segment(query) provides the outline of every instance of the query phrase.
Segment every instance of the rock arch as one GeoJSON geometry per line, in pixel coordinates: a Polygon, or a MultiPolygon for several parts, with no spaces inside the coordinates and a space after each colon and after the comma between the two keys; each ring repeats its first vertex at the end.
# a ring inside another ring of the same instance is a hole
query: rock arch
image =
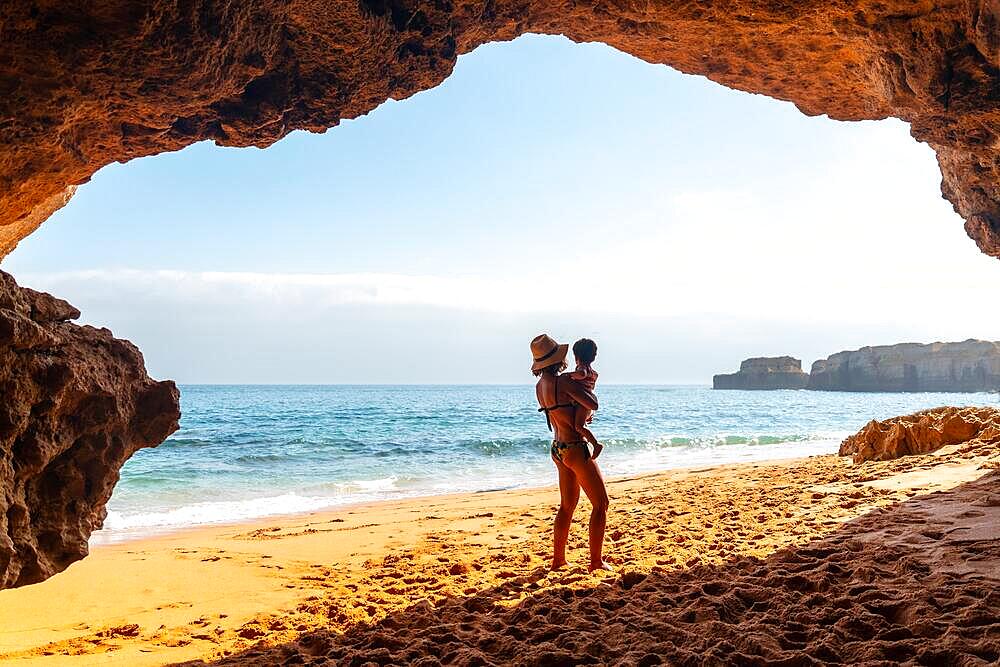
{"type": "Polygon", "coordinates": [[[895,116],[911,123],[911,135],[935,148],[942,173],[942,192],[966,222],[966,230],[985,254],[1000,257],[1000,9],[996,0],[732,0],[717,2],[690,0],[310,0],[244,2],[208,0],[102,0],[96,3],[46,2],[9,3],[0,14],[0,258],[39,225],[103,164],[179,149],[206,138],[228,146],[267,146],[294,129],[322,132],[344,119],[364,114],[388,98],[400,99],[438,84],[451,73],[457,57],[488,41],[508,40],[527,32],[563,34],[576,41],[601,41],[650,62],[667,64],[685,72],[704,75],[727,86],[794,102],[803,113],[850,121],[895,116]]]}

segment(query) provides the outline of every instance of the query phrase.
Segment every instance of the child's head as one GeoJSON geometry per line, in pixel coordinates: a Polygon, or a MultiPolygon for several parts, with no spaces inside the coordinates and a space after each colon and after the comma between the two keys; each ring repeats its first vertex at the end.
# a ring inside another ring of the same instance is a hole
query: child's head
{"type": "Polygon", "coordinates": [[[586,338],[582,338],[574,343],[572,350],[578,364],[589,365],[596,359],[597,353],[597,345],[593,340],[586,338]]]}

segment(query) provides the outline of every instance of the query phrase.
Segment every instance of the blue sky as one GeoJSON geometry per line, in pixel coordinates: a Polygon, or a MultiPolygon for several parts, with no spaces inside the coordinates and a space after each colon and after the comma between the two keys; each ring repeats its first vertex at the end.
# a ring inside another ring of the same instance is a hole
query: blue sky
{"type": "Polygon", "coordinates": [[[81,307],[85,321],[107,326],[141,346],[152,374],[188,382],[525,382],[526,342],[541,329],[567,339],[590,334],[601,342],[603,379],[624,382],[710,382],[711,373],[732,370],[745,355],[791,354],[805,361],[863,344],[973,337],[999,338],[1000,316],[982,307],[1000,264],[980,254],[939,192],[939,175],[931,150],[914,142],[901,121],[850,124],[803,116],[793,105],[735,91],[627,56],[602,45],[575,45],[562,38],[527,36],[510,43],[487,45],[460,59],[453,75],[442,85],[317,135],[297,132],[268,149],[223,149],[204,142],[182,151],[106,167],[1,265],[23,284],[52,291],[81,307]]]}

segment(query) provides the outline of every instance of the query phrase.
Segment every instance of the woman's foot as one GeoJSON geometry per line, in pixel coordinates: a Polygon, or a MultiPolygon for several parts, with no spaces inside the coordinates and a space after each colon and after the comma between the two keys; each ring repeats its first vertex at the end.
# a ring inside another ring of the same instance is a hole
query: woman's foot
{"type": "Polygon", "coordinates": [[[554,571],[559,570],[567,565],[567,561],[564,559],[559,560],[553,560],[549,570],[554,571]]]}
{"type": "Polygon", "coordinates": [[[609,564],[603,560],[602,560],[597,563],[591,563],[589,567],[589,572],[593,572],[599,570],[613,572],[613,568],[609,564]]]}

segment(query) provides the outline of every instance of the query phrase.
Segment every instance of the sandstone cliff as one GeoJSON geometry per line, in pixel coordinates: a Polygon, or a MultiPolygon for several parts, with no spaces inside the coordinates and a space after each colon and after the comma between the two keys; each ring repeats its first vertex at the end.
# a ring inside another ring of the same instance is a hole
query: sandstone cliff
{"type": "Polygon", "coordinates": [[[969,451],[984,446],[1000,444],[1000,410],[992,408],[966,408],[942,407],[880,421],[873,420],[858,433],[845,439],[840,446],[839,452],[840,456],[852,456],[855,463],[890,460],[909,455],[925,454],[946,446],[960,445],[963,451],[969,451]]]}
{"type": "Polygon", "coordinates": [[[732,374],[721,374],[713,376],[713,389],[771,390],[776,389],[805,389],[810,377],[801,370],[801,361],[788,356],[771,358],[753,358],[742,361],[739,372],[732,374]]]}
{"type": "Polygon", "coordinates": [[[17,285],[10,275],[0,271],[0,589],[40,582],[88,554],[87,541],[93,530],[100,528],[106,515],[105,507],[124,463],[138,448],[156,446],[179,426],[179,394],[173,382],[155,382],[146,375],[142,355],[131,343],[114,338],[110,331],[71,323],[81,313],[63,300],[17,285]]]}
{"type": "MultiPolygon", "coordinates": [[[[705,76],[726,86],[794,102],[803,113],[843,120],[899,118],[909,122],[912,136],[934,148],[942,174],[941,191],[965,220],[965,229],[984,252],[1000,258],[1000,4],[995,0],[913,0],[781,2],[766,0],[622,2],[595,0],[317,0],[234,2],[230,0],[98,0],[91,2],[0,2],[0,258],[60,206],[103,165],[185,147],[207,139],[226,146],[266,146],[297,129],[320,132],[367,112],[390,98],[399,100],[443,82],[460,56],[489,41],[509,40],[525,33],[560,34],[579,42],[600,41],[650,62],[705,76]]],[[[816,229],[817,238],[837,230],[816,229]]]]}
{"type": "Polygon", "coordinates": [[[952,391],[956,392],[989,391],[1000,389],[1000,343],[975,340],[968,340],[963,342],[922,344],[911,343],[863,348],[859,350],[840,352],[813,364],[808,385],[810,389],[838,391],[909,392],[936,391],[952,391]]]}

